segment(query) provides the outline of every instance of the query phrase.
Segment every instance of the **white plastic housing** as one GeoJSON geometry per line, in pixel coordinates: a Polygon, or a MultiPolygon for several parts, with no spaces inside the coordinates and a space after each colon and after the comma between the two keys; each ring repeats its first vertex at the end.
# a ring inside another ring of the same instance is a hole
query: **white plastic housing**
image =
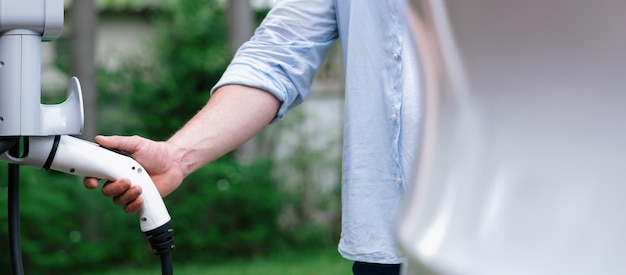
{"type": "Polygon", "coordinates": [[[0,0],[0,33],[3,33],[14,30],[31,30],[42,39],[46,41],[56,39],[62,34],[64,17],[63,6],[63,0],[0,0]]]}
{"type": "Polygon", "coordinates": [[[486,1],[422,0],[416,2],[418,9],[413,26],[421,66],[425,101],[423,139],[418,167],[399,220],[397,234],[400,245],[408,257],[410,274],[511,275],[596,274],[611,275],[626,274],[626,221],[624,213],[626,206],[626,37],[626,1],[598,0],[594,1],[566,0],[486,1]]]}
{"type": "Polygon", "coordinates": [[[153,182],[148,174],[140,164],[132,158],[104,148],[94,143],[69,136],[61,136],[56,153],[49,169],[84,177],[93,177],[110,180],[114,180],[122,178],[127,178],[131,180],[132,185],[139,185],[142,189],[142,195],[144,202],[143,208],[140,212],[140,225],[142,233],[155,229],[169,221],[171,218],[161,197],[153,182]]]}
{"type": "Polygon", "coordinates": [[[72,134],[81,134],[83,125],[83,110],[81,90],[77,79],[73,78],[70,84],[67,100],[60,104],[46,105],[41,105],[41,48],[42,40],[52,40],[60,36],[63,26],[63,2],[59,0],[22,0],[18,1],[0,0],[0,136],[38,136],[72,134]]]}

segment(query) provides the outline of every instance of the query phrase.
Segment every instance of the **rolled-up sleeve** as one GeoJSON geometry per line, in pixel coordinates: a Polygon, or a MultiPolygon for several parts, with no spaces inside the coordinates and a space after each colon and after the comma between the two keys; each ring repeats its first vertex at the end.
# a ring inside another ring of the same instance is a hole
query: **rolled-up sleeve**
{"type": "Polygon", "coordinates": [[[219,87],[230,84],[236,84],[249,86],[261,89],[271,93],[279,99],[282,103],[274,121],[282,119],[286,110],[295,107],[305,99],[309,91],[316,72],[326,55],[330,47],[338,37],[334,0],[284,0],[278,2],[272,9],[255,32],[254,36],[240,47],[232,61],[221,78],[211,91],[212,94],[219,87]]]}

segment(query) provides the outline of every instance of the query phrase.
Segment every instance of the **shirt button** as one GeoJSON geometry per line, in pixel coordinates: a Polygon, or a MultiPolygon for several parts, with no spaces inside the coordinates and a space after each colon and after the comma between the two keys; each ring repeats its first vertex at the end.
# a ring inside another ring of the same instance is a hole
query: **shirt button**
{"type": "Polygon", "coordinates": [[[396,178],[396,183],[399,184],[402,182],[401,178],[396,178]]]}
{"type": "Polygon", "coordinates": [[[396,114],[392,114],[390,118],[391,118],[392,121],[396,121],[397,117],[397,115],[396,114]]]}
{"type": "Polygon", "coordinates": [[[393,53],[392,57],[393,57],[394,60],[398,60],[399,56],[397,53],[393,53]]]}

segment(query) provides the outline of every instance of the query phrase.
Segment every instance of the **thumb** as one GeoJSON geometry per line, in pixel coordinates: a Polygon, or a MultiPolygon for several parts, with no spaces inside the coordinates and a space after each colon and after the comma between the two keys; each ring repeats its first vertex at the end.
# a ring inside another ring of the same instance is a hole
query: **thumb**
{"type": "Polygon", "coordinates": [[[107,148],[112,149],[118,150],[131,155],[140,149],[140,145],[143,139],[142,137],[136,136],[126,137],[128,136],[102,136],[100,135],[95,137],[95,141],[102,146],[107,148]]]}

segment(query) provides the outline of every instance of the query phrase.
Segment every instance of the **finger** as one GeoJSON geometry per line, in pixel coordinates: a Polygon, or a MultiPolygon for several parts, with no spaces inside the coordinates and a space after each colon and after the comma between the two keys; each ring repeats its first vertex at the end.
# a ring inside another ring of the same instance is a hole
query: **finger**
{"type": "Polygon", "coordinates": [[[140,186],[134,186],[132,187],[126,191],[118,195],[113,197],[113,202],[118,205],[125,205],[135,200],[140,197],[141,193],[142,190],[141,190],[140,186]]]}
{"type": "Polygon", "coordinates": [[[104,196],[109,197],[113,197],[118,196],[127,191],[131,188],[131,183],[129,179],[123,178],[116,181],[112,182],[109,182],[111,181],[106,182],[102,189],[102,192],[104,196]]]}
{"type": "Polygon", "coordinates": [[[91,177],[85,177],[83,180],[84,186],[88,189],[95,189],[98,187],[99,183],[99,179],[91,177]]]}
{"type": "Polygon", "coordinates": [[[124,211],[131,214],[139,212],[142,208],[143,204],[143,199],[142,197],[138,197],[138,198],[126,204],[124,211]]]}

